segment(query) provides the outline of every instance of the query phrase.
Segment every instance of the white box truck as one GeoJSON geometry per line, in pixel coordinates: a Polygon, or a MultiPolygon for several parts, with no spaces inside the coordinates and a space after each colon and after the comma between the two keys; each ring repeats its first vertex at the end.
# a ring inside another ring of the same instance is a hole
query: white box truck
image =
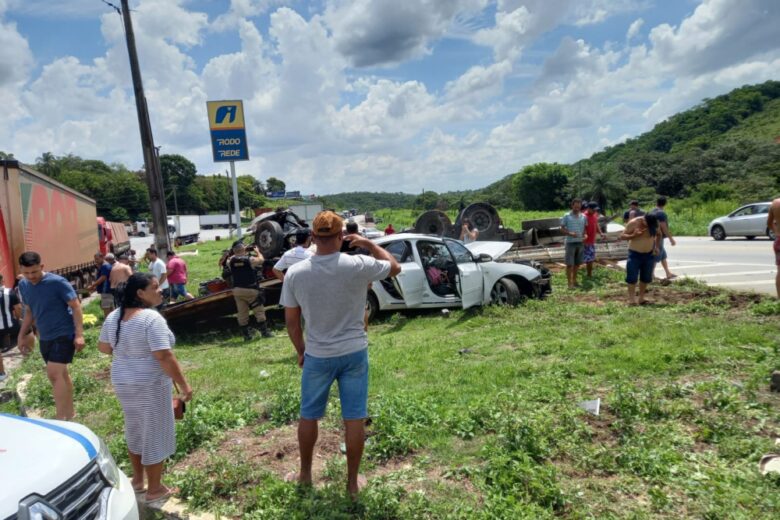
{"type": "Polygon", "coordinates": [[[236,227],[236,222],[235,215],[223,214],[213,214],[211,215],[202,215],[199,217],[200,221],[200,227],[204,229],[221,228],[236,227]]]}
{"type": "Polygon", "coordinates": [[[323,205],[320,203],[316,203],[312,204],[304,204],[292,205],[288,208],[295,213],[298,217],[307,222],[311,223],[316,215],[323,210],[323,205]]]}
{"type": "Polygon", "coordinates": [[[197,242],[199,238],[200,226],[200,217],[196,215],[175,215],[168,218],[169,231],[171,238],[175,245],[187,244],[197,242]]]}

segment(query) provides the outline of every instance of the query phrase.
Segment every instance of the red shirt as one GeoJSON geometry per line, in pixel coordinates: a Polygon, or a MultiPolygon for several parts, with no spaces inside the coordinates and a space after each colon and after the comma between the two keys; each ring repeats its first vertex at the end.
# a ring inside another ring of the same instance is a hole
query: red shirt
{"type": "Polygon", "coordinates": [[[174,284],[185,284],[187,281],[187,268],[185,262],[178,257],[172,257],[167,264],[167,281],[174,284]]]}
{"type": "Polygon", "coordinates": [[[393,225],[388,225],[385,229],[384,231],[386,235],[389,235],[395,233],[395,229],[391,226],[393,225]]]}
{"type": "Polygon", "coordinates": [[[596,213],[591,214],[587,212],[585,213],[586,221],[585,230],[587,235],[587,239],[585,239],[584,244],[587,245],[595,245],[596,239],[598,233],[599,225],[599,215],[596,213]]]}

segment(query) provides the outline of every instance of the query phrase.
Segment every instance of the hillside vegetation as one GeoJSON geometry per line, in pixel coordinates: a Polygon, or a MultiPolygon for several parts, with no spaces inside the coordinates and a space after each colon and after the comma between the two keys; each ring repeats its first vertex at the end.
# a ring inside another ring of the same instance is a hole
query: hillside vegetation
{"type": "MultiPolygon", "coordinates": [[[[780,102],[780,81],[768,81],[762,84],[742,87],[712,99],[705,99],[698,105],[657,124],[651,131],[596,153],[572,165],[543,163],[528,166],[478,190],[442,193],[428,192],[416,196],[406,195],[412,203],[403,207],[417,209],[454,209],[461,203],[485,201],[502,208],[548,211],[562,209],[570,197],[579,196],[596,201],[607,210],[617,210],[630,198],[638,198],[646,206],[660,193],[674,199],[688,199],[685,207],[693,207],[717,200],[725,201],[730,205],[772,198],[780,191],[780,102]]],[[[355,206],[361,209],[398,208],[404,194],[339,194],[326,196],[325,200],[337,207],[355,206]]]]}

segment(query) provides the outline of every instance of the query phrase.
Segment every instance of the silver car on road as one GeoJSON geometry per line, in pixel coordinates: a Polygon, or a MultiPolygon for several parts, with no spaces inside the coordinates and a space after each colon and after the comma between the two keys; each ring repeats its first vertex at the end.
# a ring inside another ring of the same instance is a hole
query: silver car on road
{"type": "Polygon", "coordinates": [[[767,222],[768,214],[771,202],[762,202],[745,205],[739,208],[728,215],[714,219],[708,226],[708,234],[716,240],[723,240],[728,237],[733,236],[743,236],[749,239],[753,239],[757,236],[767,236],[774,241],[775,237],[774,232],[767,227],[767,222]]]}

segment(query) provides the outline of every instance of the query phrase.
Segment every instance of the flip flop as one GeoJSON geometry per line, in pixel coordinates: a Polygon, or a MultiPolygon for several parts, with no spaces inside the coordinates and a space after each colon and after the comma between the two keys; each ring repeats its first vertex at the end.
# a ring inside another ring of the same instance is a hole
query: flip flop
{"type": "Polygon", "coordinates": [[[146,493],[147,489],[142,485],[140,488],[135,486],[132,486],[135,494],[142,494],[146,493]]]}
{"type": "Polygon", "coordinates": [[[643,300],[645,301],[639,302],[640,307],[641,306],[653,305],[653,302],[648,300],[643,300]]]}
{"type": "Polygon", "coordinates": [[[150,505],[161,504],[176,494],[180,491],[178,487],[167,488],[167,491],[162,495],[158,497],[151,499],[146,499],[145,504],[150,505]]]}

